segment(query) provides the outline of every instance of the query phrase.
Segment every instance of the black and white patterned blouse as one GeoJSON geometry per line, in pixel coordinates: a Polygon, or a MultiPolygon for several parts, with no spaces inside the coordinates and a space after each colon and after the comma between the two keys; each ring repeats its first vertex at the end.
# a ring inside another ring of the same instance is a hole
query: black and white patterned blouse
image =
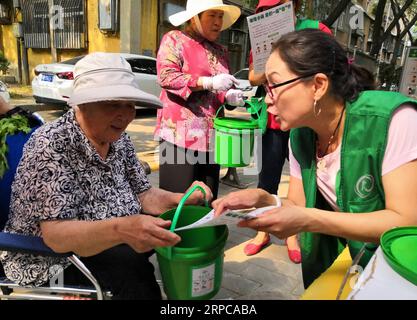
{"type": "MultiPolygon", "coordinates": [[[[117,142],[112,143],[106,160],[102,159],[85,136],[75,119],[75,112],[71,110],[55,121],[45,125],[35,132],[25,146],[24,153],[18,168],[12,188],[11,210],[9,219],[4,230],[8,232],[30,235],[41,236],[40,222],[50,220],[75,220],[94,221],[137,214],[141,212],[141,205],[137,195],[151,188],[146,175],[136,156],[133,145],[125,132],[117,142]]],[[[17,253],[3,252],[0,259],[3,264],[6,275],[9,279],[19,284],[40,286],[54,276],[56,272],[68,265],[65,259],[49,258],[17,253]]]]}

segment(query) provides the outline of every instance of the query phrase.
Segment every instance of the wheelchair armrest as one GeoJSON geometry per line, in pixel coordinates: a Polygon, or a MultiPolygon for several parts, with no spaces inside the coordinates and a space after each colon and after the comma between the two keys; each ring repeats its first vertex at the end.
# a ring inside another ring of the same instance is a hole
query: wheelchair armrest
{"type": "Polygon", "coordinates": [[[46,246],[41,237],[30,236],[10,233],[0,232],[0,251],[6,251],[22,253],[36,255],[52,257],[60,258],[64,258],[68,257],[72,255],[72,253],[57,253],[52,250],[46,246]]]}

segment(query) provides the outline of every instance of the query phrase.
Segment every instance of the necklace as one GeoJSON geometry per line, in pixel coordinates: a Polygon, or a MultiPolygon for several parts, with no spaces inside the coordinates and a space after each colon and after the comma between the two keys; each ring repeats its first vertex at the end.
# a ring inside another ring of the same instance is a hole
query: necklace
{"type": "MultiPolygon", "coordinates": [[[[338,120],[338,121],[337,125],[332,134],[327,144],[325,151],[322,153],[321,154],[322,159],[318,162],[317,166],[319,169],[323,169],[325,168],[324,157],[326,155],[329,148],[340,127],[343,116],[344,115],[345,107],[344,107],[338,120]]],[[[317,147],[318,145],[318,140],[317,142],[317,147]]]]}

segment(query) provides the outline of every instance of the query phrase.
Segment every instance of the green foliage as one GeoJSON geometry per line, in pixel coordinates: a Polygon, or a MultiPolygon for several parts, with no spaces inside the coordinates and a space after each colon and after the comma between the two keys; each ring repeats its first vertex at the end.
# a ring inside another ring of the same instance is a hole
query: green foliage
{"type": "Polygon", "coordinates": [[[245,0],[246,5],[250,8],[254,10],[255,10],[256,7],[258,3],[258,0],[245,0]]]}
{"type": "Polygon", "coordinates": [[[393,84],[399,85],[400,81],[402,68],[397,68],[391,64],[382,62],[380,65],[380,69],[379,80],[380,84],[385,83],[387,84],[387,89],[389,90],[390,85],[393,84]]]}
{"type": "Polygon", "coordinates": [[[24,116],[17,114],[0,120],[0,179],[8,169],[8,165],[6,155],[8,151],[8,146],[6,145],[6,141],[7,135],[12,135],[20,131],[25,133],[29,133],[31,129],[28,123],[28,119],[24,116]]]}
{"type": "Polygon", "coordinates": [[[4,55],[4,54],[1,50],[0,53],[0,70],[4,73],[6,73],[8,71],[10,63],[4,55]]]}

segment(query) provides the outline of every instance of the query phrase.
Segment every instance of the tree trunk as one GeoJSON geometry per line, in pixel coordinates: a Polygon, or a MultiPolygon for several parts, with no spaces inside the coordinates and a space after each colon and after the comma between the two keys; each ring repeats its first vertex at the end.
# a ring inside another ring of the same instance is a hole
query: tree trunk
{"type": "MultiPolygon", "coordinates": [[[[399,30],[395,39],[395,44],[394,46],[392,59],[391,59],[389,67],[389,75],[387,83],[387,89],[390,90],[391,86],[393,83],[393,78],[395,74],[395,69],[397,60],[398,52],[400,48],[401,43],[401,39],[402,39],[399,30]]],[[[398,31],[399,29],[399,24],[397,25],[398,31]]]]}
{"type": "Polygon", "coordinates": [[[372,41],[372,45],[370,54],[372,55],[376,55],[378,53],[379,49],[375,51],[374,49],[379,40],[380,37],[384,14],[386,2],[388,0],[380,0],[378,3],[376,11],[374,24],[373,26],[372,41]]]}
{"type": "MultiPolygon", "coordinates": [[[[346,8],[347,6],[351,1],[352,0],[341,0],[338,4],[329,15],[325,21],[323,21],[324,24],[330,28],[335,22],[346,8]]],[[[383,0],[385,1],[387,0],[383,0]]]]}

